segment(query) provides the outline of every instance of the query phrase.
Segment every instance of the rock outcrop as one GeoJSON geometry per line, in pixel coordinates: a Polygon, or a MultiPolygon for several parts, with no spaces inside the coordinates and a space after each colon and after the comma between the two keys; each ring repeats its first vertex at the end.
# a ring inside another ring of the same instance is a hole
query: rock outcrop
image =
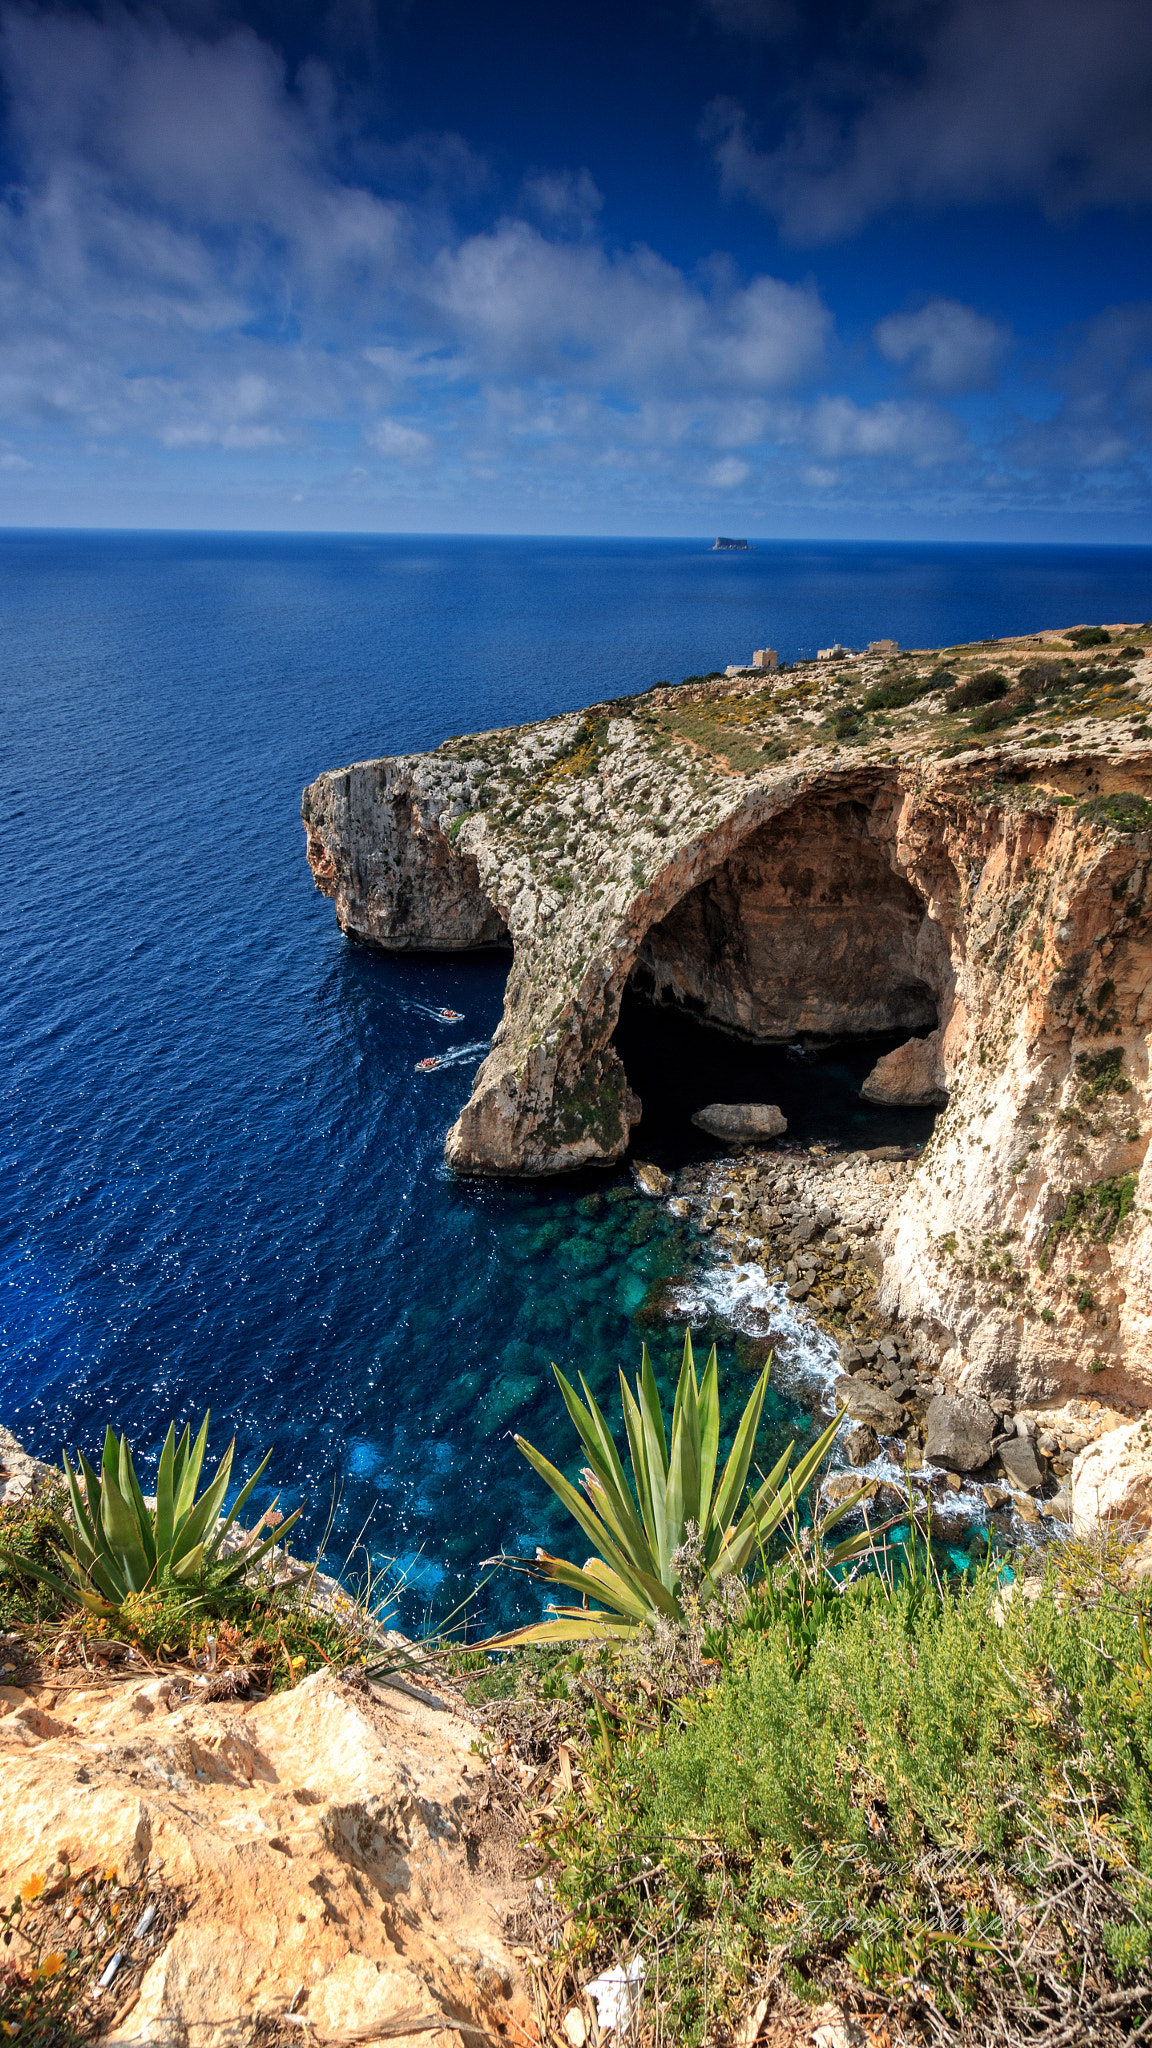
{"type": "Polygon", "coordinates": [[[863,1098],[880,1105],[906,1107],[943,1107],[948,1099],[942,1056],[942,1033],[938,1028],[922,1038],[913,1038],[878,1060],[861,1087],[863,1098]]]}
{"type": "Polygon", "coordinates": [[[1147,1416],[1103,1435],[1079,1452],[1072,1470],[1073,1522],[1076,1534],[1084,1538],[1094,1537],[1105,1522],[1119,1523],[1132,1533],[1147,1532],[1152,1525],[1152,1420],[1147,1416]]]}
{"type": "Polygon", "coordinates": [[[765,1140],[782,1135],[787,1131],[787,1120],[776,1105],[760,1103],[713,1103],[694,1113],[691,1122],[711,1136],[730,1141],[765,1140]]]}
{"type": "Polygon", "coordinates": [[[868,1087],[887,1101],[947,1100],[926,1153],[888,1219],[882,1294],[889,1311],[932,1332],[948,1393],[1020,1403],[1091,1390],[1142,1401],[1152,1393],[1152,1180],[1147,1164],[1151,990],[1152,749],[1144,709],[1152,687],[1147,633],[1130,638],[1106,668],[1092,655],[1033,661],[1037,640],[997,645],[997,668],[1017,672],[1003,706],[963,715],[946,687],[990,662],[988,649],[950,650],[946,677],[932,655],[794,669],[778,676],[657,690],[544,722],[320,776],[303,795],[310,865],[350,934],[388,948],[512,945],[504,1016],[445,1149],[460,1174],[544,1174],[620,1157],[642,1112],[612,1041],[625,985],[754,1041],[899,1030],[920,1034],[876,1067],[868,1087]],[[867,681],[889,707],[850,695],[867,681]]]}
{"type": "Polygon", "coordinates": [[[436,2016],[485,2038],[523,2038],[529,2007],[504,1931],[504,1912],[521,1901],[514,1871],[517,1826],[484,1806],[489,1773],[473,1752],[474,1728],[435,1701],[391,1690],[376,1697],[325,1673],[259,1703],[215,1702],[168,1674],[69,1692],[63,1682],[31,1693],[0,1685],[0,1897],[38,1877],[52,1890],[56,1870],[113,1867],[125,1883],[144,1872],[178,1902],[178,1913],[144,1972],[137,2003],[104,2038],[112,2042],[218,2045],[273,2040],[290,2006],[307,2038],[360,2038],[359,2030],[427,2033],[436,2016]]]}

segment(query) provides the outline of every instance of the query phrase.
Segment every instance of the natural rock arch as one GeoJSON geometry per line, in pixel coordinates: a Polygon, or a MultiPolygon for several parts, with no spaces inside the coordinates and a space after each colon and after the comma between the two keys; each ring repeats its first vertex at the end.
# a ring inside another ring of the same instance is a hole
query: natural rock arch
{"type": "Polygon", "coordinates": [[[890,808],[877,809],[862,792],[846,797],[835,791],[808,793],[766,823],[754,825],[713,872],[650,924],[639,945],[629,981],[637,991],[754,1042],[783,1042],[800,1035],[834,1037],[937,1027],[955,980],[946,935],[897,860],[890,808]]]}

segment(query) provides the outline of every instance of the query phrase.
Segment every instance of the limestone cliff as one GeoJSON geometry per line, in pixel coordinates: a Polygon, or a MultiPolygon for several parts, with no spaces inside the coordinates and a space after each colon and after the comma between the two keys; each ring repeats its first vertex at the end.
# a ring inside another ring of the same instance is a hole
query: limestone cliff
{"type": "Polygon", "coordinates": [[[309,863],[347,932],[386,948],[512,946],[503,1019],[445,1150],[461,1174],[546,1174],[621,1155],[642,1112],[611,1042],[626,983],[753,1041],[902,1029],[932,1034],[925,1044],[879,1064],[869,1088],[884,1099],[946,1101],[930,1148],[888,1225],[883,1291],[892,1308],[932,1324],[951,1351],[949,1380],[986,1393],[1007,1383],[1031,1399],[1083,1386],[1108,1369],[1108,1393],[1146,1398],[1152,1385],[1152,1235],[1148,1223],[1149,866],[1152,861],[1152,737],[1143,712],[1152,685],[1151,634],[1123,627],[1124,646],[1086,655],[1054,635],[883,662],[859,659],[645,693],[530,726],[446,742],[436,753],[370,762],[320,776],[303,794],[309,863]]]}

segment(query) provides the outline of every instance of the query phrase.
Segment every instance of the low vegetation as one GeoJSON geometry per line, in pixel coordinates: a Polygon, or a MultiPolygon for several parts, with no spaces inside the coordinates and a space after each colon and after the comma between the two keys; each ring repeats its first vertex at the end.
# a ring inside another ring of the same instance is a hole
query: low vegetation
{"type": "Polygon", "coordinates": [[[228,1515],[221,1512],[231,1469],[231,1448],[199,1503],[193,1503],[207,1432],[207,1418],[195,1444],[170,1432],[161,1456],[156,1508],[145,1505],[127,1442],[107,1436],[99,1475],[82,1458],[78,1475],[66,1466],[18,1499],[0,1503],[0,1623],[8,1667],[24,1674],[50,1658],[54,1670],[79,1664],[88,1670],[121,1666],[136,1656],[162,1665],[203,1661],[210,1641],[216,1667],[243,1670],[246,1685],[269,1692],[294,1684],[311,1669],[344,1666],[374,1645],[387,1618],[376,1601],[316,1592],[316,1567],[305,1568],[292,1558],[285,1539],[297,1514],[284,1519],[273,1505],[243,1537],[236,1520],[267,1460],[238,1495],[228,1515]],[[230,1530],[238,1547],[228,1556],[223,1547],[230,1530]]]}
{"type": "MultiPolygon", "coordinates": [[[[792,1467],[792,1446],[767,1475],[754,1462],[768,1369],[759,1377],[722,1462],[717,1353],[699,1376],[687,1336],[669,1426],[647,1350],[634,1390],[620,1376],[629,1472],[595,1399],[556,1376],[586,1462],[583,1494],[529,1444],[519,1445],[597,1552],[582,1565],[539,1555],[530,1569],[583,1599],[544,1622],[468,1651],[445,1639],[419,1648],[470,1701],[492,1766],[510,1774],[535,1862],[529,1950],[543,2042],[595,2041],[596,2015],[582,1988],[603,1969],[630,1970],[643,1998],[628,2034],[630,2048],[728,2048],[755,2040],[765,2012],[799,2013],[834,1999],[871,2043],[1062,2048],[1152,2034],[1152,1663],[1141,1588],[1127,1582],[1123,1544],[1056,1543],[1025,1588],[992,1550],[948,1576],[920,1510],[831,1544],[832,1525],[867,1505],[859,1488],[822,1520],[810,1497],[835,1424],[792,1467]]],[[[134,1500],[131,1452],[110,1438],[99,1476],[85,1466],[0,1509],[0,1624],[26,1655],[74,1647],[87,1664],[142,1647],[153,1660],[195,1659],[212,1631],[219,1659],[271,1690],[319,1664],[374,1661],[364,1606],[323,1604],[312,1582],[277,1583],[283,1549],[214,1586],[224,1496],[196,1523],[197,1447],[170,1432],[156,1510],[134,1500]],[[146,1578],[114,1599],[91,1590],[104,1538],[127,1580],[129,1531],[112,1536],[117,1500],[127,1503],[146,1578]]],[[[0,1932],[22,1936],[0,1982],[3,2031],[44,2048],[91,2036],[95,1947],[85,1931],[135,1922],[143,1901],[120,1892],[115,1873],[61,1871],[0,1913],[0,1932]]],[[[1060,1228],[1109,1236],[1132,1195],[1127,1180],[1089,1190],[1060,1228]]]]}
{"type": "Polygon", "coordinates": [[[1152,2009],[1152,1666],[1138,1599],[1092,1557],[1053,1562],[1034,1601],[1001,1584],[993,1565],[943,1584],[920,1551],[903,1550],[901,1568],[835,1583],[826,1573],[777,1566],[722,1628],[643,1639],[615,1665],[562,1670],[563,1702],[533,1680],[536,1721],[566,1753],[569,1788],[538,1812],[533,1835],[569,1972],[562,1993],[604,1966],[642,1956],[652,2039],[689,2044],[733,2039],[741,2015],[763,1998],[817,2004],[831,1996],[859,2014],[885,2014],[894,2037],[938,2042],[1123,2040],[1152,2009]]]}

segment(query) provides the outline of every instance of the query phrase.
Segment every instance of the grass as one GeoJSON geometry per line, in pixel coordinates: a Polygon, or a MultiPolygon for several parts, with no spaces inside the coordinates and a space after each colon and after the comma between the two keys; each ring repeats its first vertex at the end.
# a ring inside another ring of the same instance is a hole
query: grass
{"type": "Polygon", "coordinates": [[[564,1742],[571,1791],[555,1788],[537,1814],[533,1835],[571,1985],[608,1964],[643,1955],[648,1989],[644,2039],[689,2044],[727,2039],[740,2014],[773,1984],[815,2004],[832,1995],[859,2010],[871,1998],[937,2041],[1092,2038],[1094,2024],[1129,2032],[1152,2007],[1152,1668],[1136,1595],[1125,1589],[1119,1567],[1068,1547],[1035,1601],[1006,1597],[991,1566],[948,1586],[923,1569],[836,1586],[816,1578],[772,1581],[752,1597],[742,1616],[678,1649],[691,1682],[673,1685],[678,1646],[656,1643],[614,1680],[587,1667],[568,1676],[568,1721],[552,1707],[553,1742],[564,1742]]]}

